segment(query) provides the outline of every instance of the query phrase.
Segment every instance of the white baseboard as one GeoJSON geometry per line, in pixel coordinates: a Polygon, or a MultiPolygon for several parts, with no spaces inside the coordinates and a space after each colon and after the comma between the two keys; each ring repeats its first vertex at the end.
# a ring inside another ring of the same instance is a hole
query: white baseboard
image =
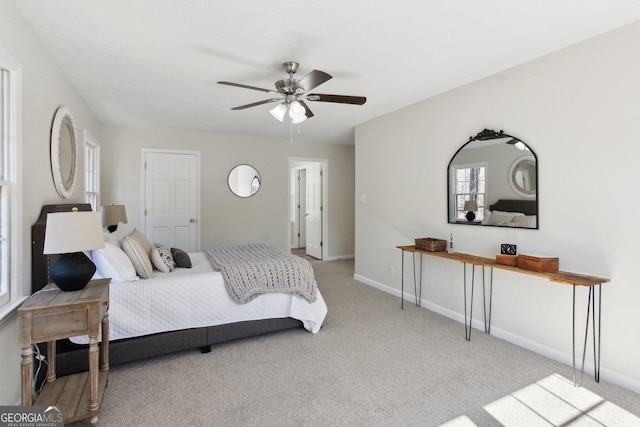
{"type": "Polygon", "coordinates": [[[327,261],[333,261],[351,259],[355,259],[355,255],[351,254],[352,255],[343,255],[328,257],[323,260],[327,261]]]}
{"type": "MultiPolygon", "coordinates": [[[[490,331],[491,335],[541,355],[569,366],[573,365],[573,358],[571,354],[565,353],[544,345],[540,343],[500,328],[491,327],[490,331]]],[[[635,392],[640,394],[640,381],[634,379],[614,371],[601,366],[600,371],[600,379],[606,378],[607,382],[635,392]]],[[[421,307],[432,311],[464,324],[464,314],[433,303],[423,298],[420,302],[421,307]]],[[[401,297],[401,291],[357,274],[354,274],[353,279],[399,298],[401,297]]],[[[472,322],[472,327],[484,333],[484,322],[474,318],[472,322]]],[[[415,296],[411,293],[404,291],[404,300],[410,303],[415,303],[415,296]]],[[[594,369],[593,364],[585,363],[585,375],[594,375],[594,369]]],[[[577,353],[576,358],[576,363],[579,369],[581,363],[581,357],[577,353]]]]}

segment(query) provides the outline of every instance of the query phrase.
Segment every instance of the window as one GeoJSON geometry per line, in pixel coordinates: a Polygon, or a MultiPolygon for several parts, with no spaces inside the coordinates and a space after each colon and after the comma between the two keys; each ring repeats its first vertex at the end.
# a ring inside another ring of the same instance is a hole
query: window
{"type": "Polygon", "coordinates": [[[84,150],[85,162],[85,202],[90,203],[94,211],[100,211],[100,143],[85,130],[85,146],[84,150]]]}
{"type": "Polygon", "coordinates": [[[0,319],[5,317],[20,305],[24,298],[21,255],[22,251],[22,210],[20,172],[20,148],[19,137],[20,87],[21,75],[19,65],[0,47],[0,319]]]}
{"type": "Polygon", "coordinates": [[[477,202],[478,210],[476,213],[476,218],[479,222],[484,218],[484,214],[486,187],[486,163],[475,163],[471,164],[466,164],[452,165],[452,177],[454,192],[454,200],[453,198],[455,216],[454,221],[466,221],[464,207],[466,201],[471,200],[477,202]]]}

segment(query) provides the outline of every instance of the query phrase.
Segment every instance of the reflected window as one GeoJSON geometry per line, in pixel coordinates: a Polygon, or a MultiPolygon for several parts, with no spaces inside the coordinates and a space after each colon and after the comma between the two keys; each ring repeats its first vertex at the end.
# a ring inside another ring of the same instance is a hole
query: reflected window
{"type": "Polygon", "coordinates": [[[466,221],[464,207],[466,201],[475,201],[477,204],[476,221],[482,221],[484,216],[484,212],[486,189],[486,163],[475,163],[473,164],[464,164],[452,165],[452,171],[453,187],[455,190],[454,199],[454,221],[466,221]]]}
{"type": "Polygon", "coordinates": [[[258,177],[256,176],[253,177],[251,184],[251,193],[252,195],[256,193],[258,190],[260,186],[260,181],[258,177]]]}

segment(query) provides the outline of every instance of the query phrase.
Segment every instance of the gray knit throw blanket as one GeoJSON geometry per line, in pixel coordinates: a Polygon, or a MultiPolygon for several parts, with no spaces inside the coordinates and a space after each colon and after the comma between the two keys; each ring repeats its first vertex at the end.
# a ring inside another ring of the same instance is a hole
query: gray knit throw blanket
{"type": "Polygon", "coordinates": [[[227,290],[231,298],[239,304],[247,303],[259,295],[267,293],[293,293],[301,296],[311,303],[317,300],[317,286],[311,264],[307,261],[297,256],[285,253],[267,244],[254,243],[245,245],[210,248],[206,249],[206,253],[214,268],[222,272],[227,290]]]}

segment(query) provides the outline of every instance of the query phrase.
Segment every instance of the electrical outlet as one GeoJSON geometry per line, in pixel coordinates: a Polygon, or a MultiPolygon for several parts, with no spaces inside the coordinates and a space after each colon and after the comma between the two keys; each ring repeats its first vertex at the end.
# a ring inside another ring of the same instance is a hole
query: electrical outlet
{"type": "Polygon", "coordinates": [[[395,277],[395,274],[394,267],[390,267],[389,266],[388,271],[390,277],[395,277]]]}

